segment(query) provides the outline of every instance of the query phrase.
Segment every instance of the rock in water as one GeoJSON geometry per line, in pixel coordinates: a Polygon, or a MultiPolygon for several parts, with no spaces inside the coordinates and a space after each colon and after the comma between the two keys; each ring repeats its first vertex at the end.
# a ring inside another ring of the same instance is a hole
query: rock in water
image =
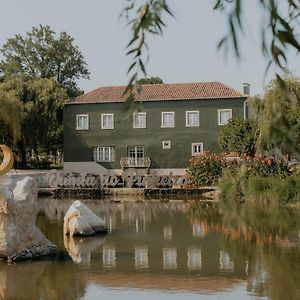
{"type": "Polygon", "coordinates": [[[104,221],[96,215],[85,205],[81,201],[77,200],[72,204],[66,213],[64,219],[64,233],[65,235],[69,234],[71,236],[76,235],[80,235],[87,236],[92,235],[98,232],[107,232],[108,229],[104,221]]]}
{"type": "Polygon", "coordinates": [[[7,182],[0,185],[0,257],[7,259],[9,261],[14,261],[34,258],[46,255],[50,255],[56,252],[57,247],[45,237],[41,231],[36,226],[36,218],[38,211],[37,196],[38,190],[37,185],[34,179],[30,177],[25,177],[24,179],[17,182],[7,182]]]}

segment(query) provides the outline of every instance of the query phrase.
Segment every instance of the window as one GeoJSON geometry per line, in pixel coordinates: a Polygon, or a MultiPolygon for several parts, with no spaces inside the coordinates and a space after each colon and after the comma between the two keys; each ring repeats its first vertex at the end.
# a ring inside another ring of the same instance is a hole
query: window
{"type": "Polygon", "coordinates": [[[87,114],[79,114],[81,115],[76,115],[76,130],[88,130],[89,128],[89,115],[87,114]]]}
{"type": "Polygon", "coordinates": [[[171,141],[162,141],[162,149],[171,149],[171,141]]]}
{"type": "Polygon", "coordinates": [[[173,112],[162,112],[161,115],[161,127],[175,127],[175,113],[173,112]]]}
{"type": "Polygon", "coordinates": [[[199,155],[203,153],[203,143],[192,143],[192,156],[199,155]]]}
{"type": "Polygon", "coordinates": [[[93,160],[99,162],[114,162],[115,160],[115,147],[113,146],[98,146],[100,147],[95,147],[93,150],[93,160]]]}
{"type": "Polygon", "coordinates": [[[135,166],[143,166],[145,162],[144,155],[144,146],[128,146],[127,150],[128,152],[128,156],[130,160],[130,165],[135,166]]]}
{"type": "Polygon", "coordinates": [[[225,125],[229,122],[232,117],[232,109],[219,109],[218,112],[218,125],[225,125]]]}
{"type": "Polygon", "coordinates": [[[138,113],[133,113],[133,128],[146,128],[146,114],[145,112],[142,112],[138,113]]]}
{"type": "Polygon", "coordinates": [[[108,113],[110,114],[101,114],[101,128],[104,129],[114,129],[114,114],[112,113],[108,113]]]}
{"type": "Polygon", "coordinates": [[[199,126],[199,111],[186,111],[186,127],[195,127],[199,126]]]}

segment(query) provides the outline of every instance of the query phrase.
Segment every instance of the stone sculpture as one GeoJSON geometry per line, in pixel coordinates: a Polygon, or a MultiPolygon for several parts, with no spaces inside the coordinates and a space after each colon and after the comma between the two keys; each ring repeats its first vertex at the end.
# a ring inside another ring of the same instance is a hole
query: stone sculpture
{"type": "Polygon", "coordinates": [[[85,205],[81,201],[77,200],[72,204],[66,213],[64,219],[64,234],[72,236],[75,235],[89,236],[94,234],[98,232],[107,232],[108,229],[104,221],[96,215],[85,205]]]}
{"type": "Polygon", "coordinates": [[[3,153],[3,157],[4,157],[2,162],[0,166],[0,175],[3,175],[7,173],[12,169],[14,162],[14,157],[12,152],[10,148],[7,146],[3,144],[0,144],[0,148],[3,153]]]}
{"type": "Polygon", "coordinates": [[[29,259],[46,255],[50,255],[56,252],[56,246],[46,238],[36,226],[36,218],[38,211],[37,195],[38,191],[37,185],[34,179],[30,177],[25,177],[24,179],[19,181],[9,180],[0,180],[0,257],[8,260],[9,262],[18,260],[29,259]]]}

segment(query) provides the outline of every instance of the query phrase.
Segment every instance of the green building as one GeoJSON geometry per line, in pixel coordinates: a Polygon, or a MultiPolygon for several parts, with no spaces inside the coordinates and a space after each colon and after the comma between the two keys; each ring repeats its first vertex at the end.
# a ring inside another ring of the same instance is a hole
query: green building
{"type": "Polygon", "coordinates": [[[127,97],[123,95],[126,86],[102,87],[71,100],[64,108],[64,170],[100,174],[106,173],[119,174],[126,168],[134,168],[142,173],[147,170],[156,171],[160,174],[167,174],[171,171],[175,174],[183,174],[188,163],[193,155],[200,155],[204,151],[219,152],[218,135],[223,126],[233,117],[246,117],[246,102],[249,85],[244,86],[244,94],[218,82],[203,82],[199,83],[159,84],[148,84],[142,86],[142,92],[134,106],[126,109],[124,103],[127,97]]]}

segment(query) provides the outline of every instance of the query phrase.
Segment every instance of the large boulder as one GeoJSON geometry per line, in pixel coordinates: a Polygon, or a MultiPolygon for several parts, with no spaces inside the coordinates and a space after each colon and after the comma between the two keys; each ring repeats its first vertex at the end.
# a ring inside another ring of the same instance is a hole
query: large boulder
{"type": "Polygon", "coordinates": [[[66,213],[64,219],[64,234],[72,236],[77,235],[88,236],[93,235],[98,232],[104,233],[108,231],[108,227],[106,226],[105,221],[100,218],[96,215],[85,205],[81,201],[77,200],[72,204],[66,213]]]}
{"type": "Polygon", "coordinates": [[[57,247],[45,237],[42,233],[36,226],[36,219],[38,211],[37,195],[38,189],[35,180],[30,177],[25,177],[24,179],[16,182],[12,180],[5,181],[1,181],[0,188],[0,257],[8,260],[9,261],[15,261],[25,259],[29,259],[41,256],[48,255],[55,253],[57,247]]]}

